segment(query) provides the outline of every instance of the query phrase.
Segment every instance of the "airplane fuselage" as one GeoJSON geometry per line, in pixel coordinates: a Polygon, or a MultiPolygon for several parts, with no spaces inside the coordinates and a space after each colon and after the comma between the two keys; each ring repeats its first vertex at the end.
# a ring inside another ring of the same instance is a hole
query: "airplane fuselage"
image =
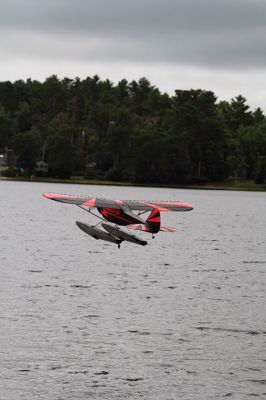
{"type": "Polygon", "coordinates": [[[97,208],[100,214],[108,221],[115,224],[124,226],[136,224],[140,224],[145,226],[146,232],[155,233],[159,232],[160,228],[160,213],[157,209],[153,209],[149,217],[145,221],[139,216],[133,213],[131,210],[127,209],[101,208],[97,208]]]}
{"type": "Polygon", "coordinates": [[[140,223],[145,224],[145,221],[135,214],[129,210],[125,211],[121,209],[107,208],[97,208],[97,209],[102,216],[108,221],[115,224],[125,226],[140,223]]]}

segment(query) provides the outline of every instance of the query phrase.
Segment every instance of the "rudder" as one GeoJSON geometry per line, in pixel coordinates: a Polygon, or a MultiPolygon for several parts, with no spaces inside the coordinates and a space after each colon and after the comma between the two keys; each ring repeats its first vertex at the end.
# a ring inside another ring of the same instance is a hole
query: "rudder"
{"type": "Polygon", "coordinates": [[[146,221],[149,225],[151,234],[152,233],[158,233],[160,230],[161,222],[161,218],[159,210],[156,208],[154,208],[151,212],[151,213],[147,219],[146,221]]]}

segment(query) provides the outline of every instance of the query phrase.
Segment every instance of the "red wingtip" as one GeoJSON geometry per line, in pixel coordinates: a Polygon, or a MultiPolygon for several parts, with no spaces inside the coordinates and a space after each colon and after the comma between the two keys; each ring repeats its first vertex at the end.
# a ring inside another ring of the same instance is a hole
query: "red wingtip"
{"type": "Polygon", "coordinates": [[[64,199],[68,198],[69,199],[82,198],[84,197],[73,195],[63,194],[55,193],[51,193],[47,192],[49,193],[43,193],[42,196],[43,196],[50,199],[56,199],[60,198],[64,199]]]}
{"type": "Polygon", "coordinates": [[[52,193],[43,193],[42,196],[46,198],[53,199],[55,196],[56,198],[56,195],[52,193]]]}
{"type": "Polygon", "coordinates": [[[192,205],[187,203],[183,203],[182,206],[183,204],[183,208],[184,207],[188,210],[186,211],[190,211],[193,210],[193,206],[192,205]]]}
{"type": "Polygon", "coordinates": [[[61,198],[67,198],[65,197],[70,198],[75,197],[77,196],[65,195],[56,193],[52,193],[46,192],[48,193],[43,193],[42,196],[49,199],[55,200],[61,198]]]}

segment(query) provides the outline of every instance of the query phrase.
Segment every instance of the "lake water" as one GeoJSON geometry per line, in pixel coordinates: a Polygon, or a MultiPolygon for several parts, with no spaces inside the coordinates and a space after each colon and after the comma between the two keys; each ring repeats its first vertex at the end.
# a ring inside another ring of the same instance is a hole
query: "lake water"
{"type": "Polygon", "coordinates": [[[0,181],[1,242],[0,265],[0,400],[55,400],[94,399],[105,400],[128,399],[163,400],[249,399],[253,398],[266,399],[266,193],[218,191],[206,191],[128,187],[70,185],[0,181]],[[148,245],[144,247],[126,243],[119,250],[116,245],[94,240],[78,229],[75,224],[76,220],[94,224],[94,217],[74,206],[61,204],[42,198],[40,194],[46,191],[127,199],[179,200],[193,204],[194,210],[187,213],[162,213],[162,225],[177,226],[177,233],[159,233],[154,240],[148,236],[148,245]]]}

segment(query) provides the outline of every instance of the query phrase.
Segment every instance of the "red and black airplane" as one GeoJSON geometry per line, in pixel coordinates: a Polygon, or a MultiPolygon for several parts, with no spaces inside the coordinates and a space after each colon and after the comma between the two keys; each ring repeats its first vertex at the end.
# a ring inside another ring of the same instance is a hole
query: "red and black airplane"
{"type": "Polygon", "coordinates": [[[152,234],[152,236],[160,231],[169,232],[177,230],[171,227],[162,227],[160,212],[181,211],[189,211],[193,209],[191,205],[186,203],[175,201],[151,201],[129,200],[116,200],[92,197],[88,197],[50,193],[43,193],[44,197],[63,203],[73,204],[89,212],[102,220],[94,226],[92,226],[76,221],[77,226],[86,233],[98,240],[99,239],[114,243],[120,247],[121,242],[126,241],[141,245],[147,245],[146,241],[118,227],[118,225],[125,226],[131,230],[140,230],[152,234]],[[147,212],[151,212],[146,220],[140,216],[147,212]],[[92,211],[95,207],[102,216],[95,215],[92,211]],[[104,231],[95,226],[101,225],[104,229],[104,231]],[[106,220],[114,225],[108,224],[104,222],[106,220]],[[138,212],[134,214],[133,210],[138,212]]]}

